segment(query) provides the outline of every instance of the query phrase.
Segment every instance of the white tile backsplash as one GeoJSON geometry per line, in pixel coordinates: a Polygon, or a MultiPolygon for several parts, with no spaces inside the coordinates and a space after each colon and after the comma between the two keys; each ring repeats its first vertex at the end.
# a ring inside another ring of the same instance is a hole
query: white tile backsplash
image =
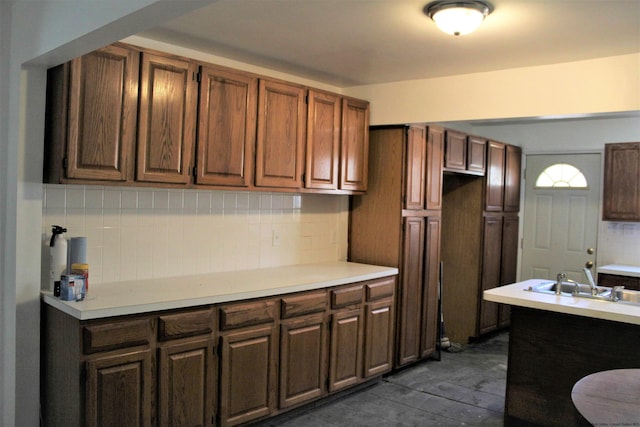
{"type": "Polygon", "coordinates": [[[612,264],[633,265],[640,266],[640,223],[630,223],[608,222],[602,221],[600,227],[599,243],[598,252],[598,265],[601,266],[612,264]]]}
{"type": "Polygon", "coordinates": [[[88,240],[87,256],[90,267],[91,284],[129,280],[179,276],[224,271],[249,269],[315,262],[347,260],[348,196],[167,189],[128,188],[46,184],[44,188],[43,207],[43,265],[48,261],[48,242],[53,224],[68,227],[67,237],[86,236],[88,240]],[[274,229],[279,237],[275,246],[273,237],[274,229]]]}

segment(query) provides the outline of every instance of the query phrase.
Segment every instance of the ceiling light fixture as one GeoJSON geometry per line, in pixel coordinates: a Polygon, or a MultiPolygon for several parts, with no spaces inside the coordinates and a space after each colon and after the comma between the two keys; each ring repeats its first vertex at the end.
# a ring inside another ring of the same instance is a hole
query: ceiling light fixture
{"type": "Polygon", "coordinates": [[[468,34],[476,30],[482,22],[494,9],[490,3],[480,0],[457,1],[445,0],[438,0],[427,4],[424,8],[424,13],[432,19],[443,32],[457,36],[468,34]]]}

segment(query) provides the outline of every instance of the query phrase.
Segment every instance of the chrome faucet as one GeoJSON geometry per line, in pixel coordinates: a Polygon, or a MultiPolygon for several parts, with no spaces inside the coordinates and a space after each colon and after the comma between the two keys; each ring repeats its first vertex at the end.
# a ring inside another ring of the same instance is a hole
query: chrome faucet
{"type": "Polygon", "coordinates": [[[590,270],[590,269],[585,267],[583,270],[586,276],[591,290],[591,294],[595,296],[598,292],[597,286],[593,278],[593,276],[590,270]]]}
{"type": "Polygon", "coordinates": [[[562,288],[563,282],[568,283],[572,283],[574,286],[573,295],[578,294],[580,291],[580,287],[579,283],[573,280],[569,279],[566,278],[566,274],[564,273],[559,273],[557,276],[556,288],[555,291],[556,295],[561,295],[562,288]]]}

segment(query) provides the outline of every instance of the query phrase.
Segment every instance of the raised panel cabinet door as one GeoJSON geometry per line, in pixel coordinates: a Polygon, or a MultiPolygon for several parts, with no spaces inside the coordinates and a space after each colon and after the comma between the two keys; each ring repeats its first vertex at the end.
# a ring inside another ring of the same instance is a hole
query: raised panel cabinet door
{"type": "Polygon", "coordinates": [[[486,169],[486,140],[478,137],[470,136],[468,137],[467,154],[467,170],[471,172],[476,172],[480,174],[484,174],[486,169]]]}
{"type": "MultiPolygon", "coordinates": [[[[502,247],[501,262],[501,280],[500,285],[504,285],[511,284],[516,282],[517,270],[518,239],[519,217],[515,214],[506,214],[503,219],[502,247]]],[[[510,322],[510,306],[506,304],[499,304],[499,318],[498,325],[500,328],[508,326],[510,322]]]]}
{"type": "Polygon", "coordinates": [[[158,413],[159,426],[202,426],[213,425],[215,418],[215,409],[216,371],[214,353],[215,347],[213,339],[197,339],[197,340],[164,346],[159,348],[159,359],[158,388],[159,392],[158,413]]]}
{"type": "Polygon", "coordinates": [[[481,286],[478,293],[479,309],[478,334],[480,335],[497,329],[498,315],[498,303],[488,302],[483,299],[483,291],[494,288],[500,285],[501,276],[502,220],[502,216],[488,216],[484,218],[483,237],[483,258],[482,263],[481,286]]]}
{"type": "Polygon", "coordinates": [[[640,142],[634,143],[623,143],[605,144],[605,156],[603,202],[603,221],[640,221],[640,142]]]}
{"type": "Polygon", "coordinates": [[[275,408],[275,374],[276,332],[275,327],[257,327],[247,331],[232,333],[221,337],[220,365],[219,416],[221,426],[233,426],[271,414],[275,408]]]}
{"type": "Polygon", "coordinates": [[[428,129],[427,154],[427,168],[426,173],[427,177],[426,190],[426,209],[431,210],[436,210],[441,209],[442,205],[443,172],[444,132],[442,128],[430,126],[428,129]]]}
{"type": "Polygon", "coordinates": [[[421,356],[426,357],[432,354],[436,350],[436,346],[438,325],[438,292],[441,240],[441,219],[438,215],[426,218],[425,257],[424,266],[425,264],[424,281],[425,287],[423,291],[422,310],[422,325],[421,356]]]}
{"type": "Polygon", "coordinates": [[[300,188],[302,184],[306,119],[305,88],[299,86],[268,80],[259,80],[259,96],[256,152],[256,170],[255,185],[263,187],[300,188]]]}
{"type": "Polygon", "coordinates": [[[505,165],[505,144],[489,140],[487,150],[487,163],[486,178],[485,201],[485,210],[501,212],[503,208],[504,187],[505,165]]]}
{"type": "Polygon", "coordinates": [[[327,317],[323,314],[310,316],[297,320],[288,321],[281,324],[280,345],[280,359],[279,372],[280,376],[279,395],[279,408],[286,408],[321,397],[325,394],[327,373],[326,368],[326,355],[328,347],[327,341],[327,317]]]}
{"type": "Polygon", "coordinates": [[[406,217],[404,221],[403,252],[399,294],[397,340],[397,365],[401,366],[412,362],[420,358],[421,321],[424,260],[425,222],[424,217],[406,217]]]}
{"type": "Polygon", "coordinates": [[[193,150],[195,138],[197,99],[197,83],[196,78],[197,68],[194,62],[174,57],[166,57],[144,52],[142,56],[141,70],[136,181],[184,184],[190,183],[189,169],[193,161],[193,150]]]}
{"type": "Polygon", "coordinates": [[[520,207],[521,167],[522,149],[516,146],[508,145],[506,147],[504,186],[504,212],[518,212],[520,207]]]}
{"type": "Polygon", "coordinates": [[[369,102],[346,98],[342,102],[342,128],[341,145],[340,168],[340,189],[344,190],[359,191],[366,191],[368,178],[369,136],[369,102]]]}
{"type": "Polygon", "coordinates": [[[405,192],[404,199],[405,209],[412,210],[419,210],[424,209],[425,205],[426,172],[427,140],[427,129],[423,126],[410,126],[407,131],[405,182],[405,192]]]}
{"type": "Polygon", "coordinates": [[[309,89],[308,98],[308,106],[306,152],[305,187],[315,189],[338,189],[340,148],[341,97],[335,95],[309,89]]]}
{"type": "MultiPolygon", "coordinates": [[[[91,426],[152,426],[153,389],[153,366],[151,350],[147,349],[138,351],[92,359],[86,362],[87,381],[86,386],[86,425],[91,426]]],[[[79,395],[72,398],[81,399],[79,395]]]]}
{"type": "Polygon", "coordinates": [[[84,55],[71,61],[68,114],[67,141],[67,159],[66,178],[114,181],[125,181],[133,178],[133,163],[136,133],[138,90],[139,52],[117,45],[112,45],[84,55]]]}
{"type": "Polygon", "coordinates": [[[348,310],[340,311],[332,315],[331,323],[330,342],[329,377],[329,391],[333,392],[358,383],[361,379],[362,363],[362,335],[363,313],[361,308],[348,310]]]}
{"type": "Polygon", "coordinates": [[[200,73],[199,94],[197,146],[197,172],[195,178],[197,184],[203,184],[246,187],[252,184],[256,130],[258,83],[257,77],[210,66],[202,66],[200,73]]]}
{"type": "Polygon", "coordinates": [[[394,330],[395,321],[394,314],[394,299],[386,299],[366,304],[365,308],[364,361],[364,377],[366,378],[382,374],[391,370],[393,366],[394,330]]]}
{"type": "Polygon", "coordinates": [[[463,133],[452,131],[445,131],[446,138],[445,141],[444,166],[446,169],[459,170],[465,171],[467,167],[467,136],[463,133]]]}

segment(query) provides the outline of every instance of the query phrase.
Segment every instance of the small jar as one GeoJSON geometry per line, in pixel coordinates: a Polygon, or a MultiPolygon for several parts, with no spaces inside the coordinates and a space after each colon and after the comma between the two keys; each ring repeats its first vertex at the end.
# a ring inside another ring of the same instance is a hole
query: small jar
{"type": "Polygon", "coordinates": [[[73,263],[71,266],[72,274],[76,274],[83,275],[85,280],[85,292],[88,292],[89,284],[89,264],[83,263],[73,263]]]}

